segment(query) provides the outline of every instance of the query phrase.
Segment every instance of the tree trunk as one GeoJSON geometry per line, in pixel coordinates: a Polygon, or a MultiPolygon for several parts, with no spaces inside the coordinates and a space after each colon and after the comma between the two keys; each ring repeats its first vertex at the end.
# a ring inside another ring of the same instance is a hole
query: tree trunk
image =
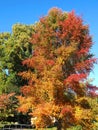
{"type": "Polygon", "coordinates": [[[57,130],[62,130],[62,120],[60,119],[58,119],[57,128],[57,130]]]}

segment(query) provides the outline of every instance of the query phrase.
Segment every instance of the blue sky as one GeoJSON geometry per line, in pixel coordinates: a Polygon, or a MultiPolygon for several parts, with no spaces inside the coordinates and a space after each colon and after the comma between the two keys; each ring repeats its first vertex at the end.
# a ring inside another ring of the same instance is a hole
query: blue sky
{"type": "MultiPolygon", "coordinates": [[[[95,56],[96,57],[98,58],[98,36],[97,38],[98,32],[98,0],[1,0],[0,3],[0,32],[11,32],[12,26],[14,24],[19,23],[28,24],[32,24],[39,20],[39,18],[47,14],[48,10],[53,7],[57,7],[62,9],[64,11],[68,11],[75,10],[75,12],[79,15],[81,15],[84,20],[85,23],[88,24],[89,24],[90,32],[93,37],[93,40],[94,44],[91,50],[95,56]]],[[[98,71],[98,65],[95,65],[93,72],[94,73],[91,73],[90,77],[94,78],[93,84],[98,86],[98,75],[97,77],[98,71]]]]}

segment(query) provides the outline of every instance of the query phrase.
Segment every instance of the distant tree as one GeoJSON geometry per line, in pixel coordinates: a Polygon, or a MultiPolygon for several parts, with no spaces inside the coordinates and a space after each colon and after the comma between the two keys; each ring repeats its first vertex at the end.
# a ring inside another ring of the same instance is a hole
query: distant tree
{"type": "Polygon", "coordinates": [[[14,92],[12,91],[17,92],[19,91],[19,87],[23,85],[24,84],[24,80],[18,75],[16,74],[21,71],[26,70],[26,67],[24,66],[22,66],[22,61],[27,58],[31,56],[32,52],[32,46],[33,45],[29,44],[30,38],[33,32],[33,25],[15,24],[12,28],[12,32],[10,33],[5,33],[7,32],[1,33],[0,34],[0,92],[1,94],[5,92],[7,93],[14,92]]]}
{"type": "Polygon", "coordinates": [[[20,105],[18,109],[19,112],[28,113],[34,117],[37,117],[35,121],[36,128],[42,128],[46,127],[52,123],[52,118],[50,117],[55,117],[58,123],[57,130],[65,129],[74,125],[82,125],[83,129],[87,129],[92,130],[93,113],[90,105],[89,100],[86,94],[87,92],[87,87],[84,82],[91,71],[96,60],[90,52],[93,43],[92,38],[89,33],[89,29],[87,25],[84,24],[82,18],[76,15],[73,11],[68,13],[64,12],[57,8],[54,8],[49,11],[47,16],[42,17],[38,23],[34,27],[35,31],[32,36],[31,42],[34,47],[32,57],[27,59],[23,61],[23,65],[28,66],[28,71],[20,72],[19,74],[22,78],[27,80],[28,84],[24,85],[21,89],[23,95],[18,97],[20,105]]]}
{"type": "Polygon", "coordinates": [[[13,101],[14,93],[9,93],[11,94],[4,94],[0,95],[0,122],[7,120],[7,119],[9,116],[13,117],[14,116],[13,112],[14,114],[16,107],[16,103],[14,99],[13,101]]]}

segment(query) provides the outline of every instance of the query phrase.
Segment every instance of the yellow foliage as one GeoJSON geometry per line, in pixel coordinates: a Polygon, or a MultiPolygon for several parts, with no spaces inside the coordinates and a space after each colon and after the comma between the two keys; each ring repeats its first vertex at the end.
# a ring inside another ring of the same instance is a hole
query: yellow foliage
{"type": "Polygon", "coordinates": [[[78,121],[79,120],[82,118],[83,110],[78,106],[76,106],[75,109],[75,117],[78,121]]]}

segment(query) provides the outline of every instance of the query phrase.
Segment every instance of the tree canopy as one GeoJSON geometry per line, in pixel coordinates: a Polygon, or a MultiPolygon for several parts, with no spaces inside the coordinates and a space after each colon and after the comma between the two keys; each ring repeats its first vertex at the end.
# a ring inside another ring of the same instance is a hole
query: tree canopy
{"type": "Polygon", "coordinates": [[[29,82],[20,89],[23,95],[18,97],[20,105],[18,109],[19,112],[28,113],[33,117],[37,117],[35,123],[37,128],[42,127],[46,127],[53,122],[51,117],[55,117],[58,123],[58,130],[65,129],[74,125],[80,124],[83,128],[83,129],[87,129],[92,130],[93,126],[92,123],[94,118],[89,98],[87,95],[87,87],[86,80],[89,74],[93,68],[93,64],[97,61],[90,52],[90,50],[93,44],[92,38],[90,34],[89,35],[89,30],[88,25],[85,25],[81,17],[76,15],[74,11],[70,12],[64,12],[57,8],[52,8],[47,15],[41,18],[34,26],[34,31],[31,38],[30,42],[31,42],[33,46],[32,57],[28,58],[23,61],[23,65],[27,67],[27,70],[19,73],[21,77],[29,82]]]}
{"type": "Polygon", "coordinates": [[[32,52],[32,46],[33,45],[29,44],[31,35],[32,35],[33,31],[33,25],[16,24],[12,26],[12,31],[11,33],[3,32],[5,33],[0,33],[0,92],[1,94],[5,92],[7,93],[14,92],[19,92],[19,87],[24,84],[24,82],[20,76],[19,78],[18,72],[25,70],[26,70],[26,67],[24,66],[22,66],[22,61],[27,58],[31,56],[32,52]]]}

